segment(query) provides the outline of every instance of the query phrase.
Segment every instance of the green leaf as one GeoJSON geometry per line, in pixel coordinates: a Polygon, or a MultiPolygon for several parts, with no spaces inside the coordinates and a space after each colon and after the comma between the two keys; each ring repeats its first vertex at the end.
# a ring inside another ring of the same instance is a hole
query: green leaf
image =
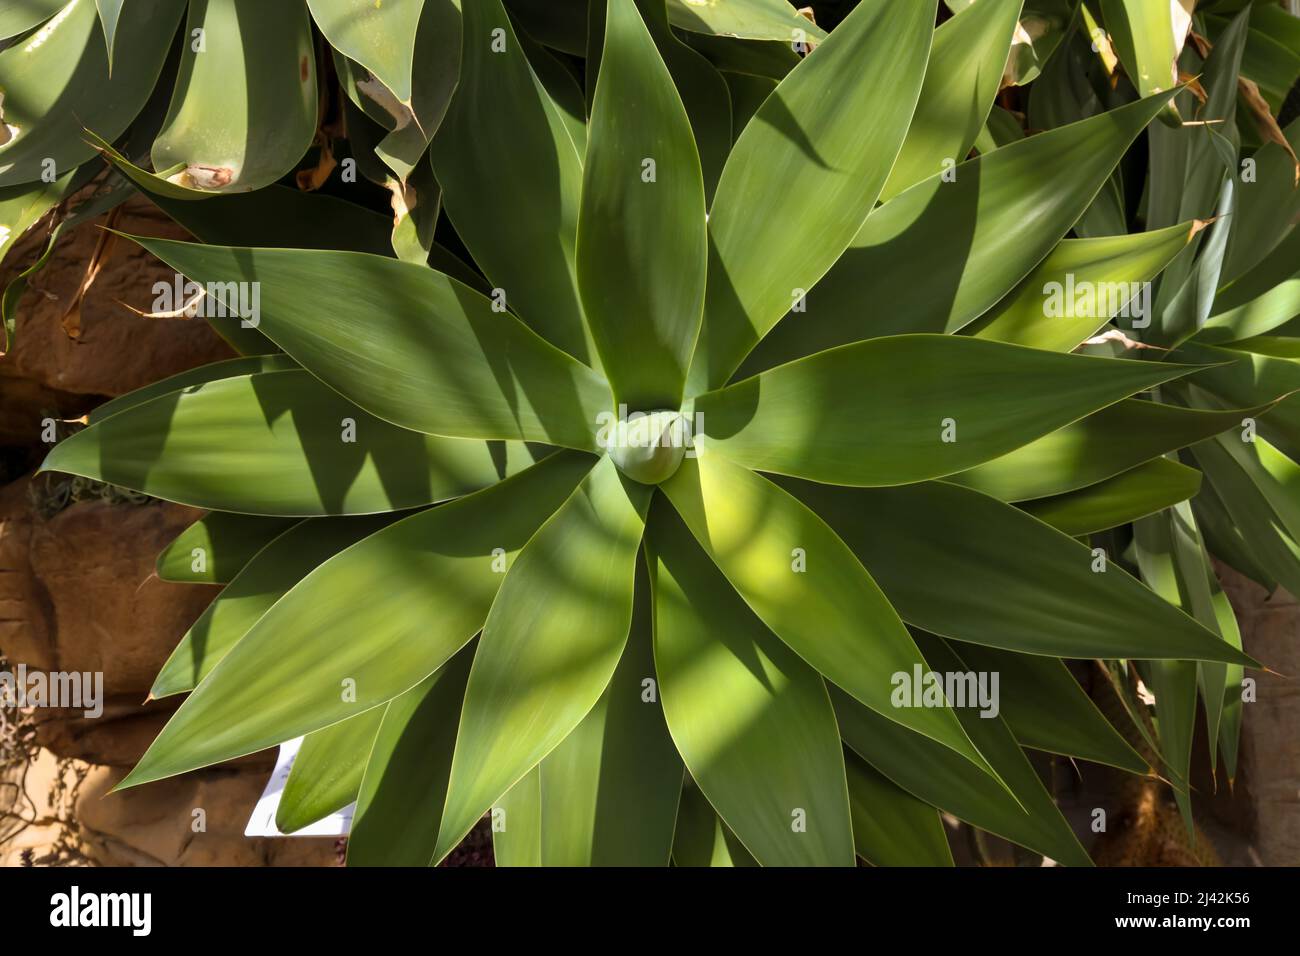
{"type": "Polygon", "coordinates": [[[1200,443],[1193,452],[1197,464],[1205,473],[1219,500],[1232,520],[1233,529],[1239,532],[1248,557],[1257,563],[1272,580],[1292,593],[1300,593],[1300,545],[1288,532],[1286,525],[1254,482],[1255,476],[1243,470],[1219,440],[1200,443]]]}
{"type": "Polygon", "coordinates": [[[845,757],[854,842],[857,855],[876,866],[953,866],[953,860],[940,816],[934,808],[897,786],[850,750],[845,757]]]}
{"type": "Polygon", "coordinates": [[[53,183],[42,182],[17,184],[0,188],[0,259],[10,251],[12,245],[72,191],[74,174],[70,171],[53,183]]]}
{"type": "Polygon", "coordinates": [[[105,39],[110,75],[112,66],[114,42],[118,25],[125,0],[96,0],[96,5],[105,39]]]}
{"type": "Polygon", "coordinates": [[[533,72],[499,0],[480,0],[464,4],[464,42],[459,86],[432,145],[433,168],[444,191],[444,210],[474,259],[495,286],[505,291],[507,306],[554,345],[590,365],[596,354],[585,329],[577,286],[574,252],[582,174],[581,161],[560,113],[533,72]]]}
{"type": "Polygon", "coordinates": [[[258,552],[201,614],[176,647],[155,678],[149,697],[158,698],[193,690],[271,607],[305,576],[334,555],[393,522],[392,515],[308,519],[283,532],[258,552]]]}
{"type": "Polygon", "coordinates": [[[470,641],[482,626],[509,559],[566,498],[592,465],[589,456],[561,453],[483,491],[399,521],[321,565],[281,599],[233,649],[185,701],[119,788],[131,787],[257,751],[322,728],[392,700],[428,677],[470,641]]]}
{"type": "Polygon", "coordinates": [[[1138,775],[1145,775],[1150,769],[1146,761],[1106,719],[1060,658],[1018,653],[968,643],[950,647],[968,665],[978,671],[999,675],[998,703],[1001,716],[1022,746],[1113,766],[1138,775]]]}
{"type": "Polygon", "coordinates": [[[1063,240],[1020,284],[964,331],[977,337],[1055,351],[1071,351],[1118,315],[1141,322],[1150,319],[1150,292],[1143,288],[1165,268],[1204,224],[1193,222],[1148,232],[1096,238],[1063,240]]]}
{"type": "MultiPolygon", "coordinates": [[[[1174,780],[1175,797],[1190,829],[1190,804],[1185,781],[1189,779],[1191,755],[1195,726],[1198,668],[1194,660],[1153,660],[1145,674],[1156,699],[1157,733],[1169,774],[1174,780]]],[[[1168,514],[1162,513],[1136,522],[1134,528],[1134,543],[1137,560],[1143,579],[1151,589],[1171,604],[1191,612],[1190,596],[1182,594],[1180,576],[1174,554],[1175,544],[1168,514]]]]}
{"type": "Polygon", "coordinates": [[[160,579],[180,583],[202,583],[227,584],[264,547],[296,523],[296,519],[253,516],[222,512],[211,512],[187,528],[158,555],[155,571],[160,579]]]}
{"type": "Polygon", "coordinates": [[[843,538],[908,623],[944,637],[1010,650],[1061,657],[1220,660],[1257,665],[1189,617],[1157,597],[1111,562],[1102,573],[1093,570],[1099,559],[1084,545],[1010,506],[977,492],[940,482],[867,490],[846,489],[786,480],[787,484],[843,538]]]}
{"type": "MultiPolygon", "coordinates": [[[[1191,25],[1191,12],[1196,0],[1100,0],[1101,8],[1116,54],[1142,97],[1172,89],[1178,84],[1178,59],[1191,25]]],[[[1175,109],[1172,113],[1176,120],[1178,114],[1175,109]]]]}
{"type": "Polygon", "coordinates": [[[687,31],[730,37],[791,42],[796,39],[795,31],[802,31],[802,35],[813,40],[826,38],[826,33],[808,20],[799,16],[787,0],[715,0],[702,4],[695,0],[668,0],[668,13],[673,26],[687,31]]]}
{"type": "Polygon", "coordinates": [[[755,344],[833,265],[861,227],[889,175],[919,95],[933,33],[936,0],[916,0],[903,4],[877,0],[863,0],[826,40],[796,67],[764,102],[735,145],[718,187],[709,218],[710,258],[704,322],[689,378],[688,392],[694,394],[723,385],[755,344]],[[826,90],[836,90],[836,109],[825,109],[826,90]]]}
{"type": "Polygon", "coordinates": [[[738,140],[744,129],[766,99],[775,89],[777,82],[768,78],[737,73],[725,73],[724,77],[727,83],[732,103],[732,140],[738,140]]]}
{"type": "Polygon", "coordinates": [[[1266,334],[1300,314],[1300,271],[1296,267],[1297,257],[1300,253],[1300,232],[1291,232],[1269,255],[1226,288],[1215,299],[1211,315],[1197,337],[1197,342],[1212,343],[1232,342],[1266,334]]]}
{"type": "Polygon", "coordinates": [[[737,837],[722,821],[688,774],[683,785],[674,838],[673,853],[674,864],[681,867],[752,867],[758,865],[737,837]]]}
{"type": "Polygon", "coordinates": [[[448,499],[488,485],[530,463],[533,457],[520,442],[499,444],[424,435],[393,426],[362,411],[303,371],[280,371],[227,378],[159,397],[114,415],[58,443],[47,456],[41,469],[80,475],[195,507],[274,516],[365,514],[398,510],[448,499]]]}
{"type": "Polygon", "coordinates": [[[23,33],[39,25],[51,17],[67,4],[68,0],[24,0],[24,2],[7,4],[0,12],[0,40],[5,40],[23,33]]]}
{"type": "Polygon", "coordinates": [[[1041,521],[1072,537],[1077,537],[1126,524],[1195,496],[1201,487],[1201,473],[1166,458],[1160,457],[1081,489],[1024,503],[1019,507],[1041,521]]]}
{"type": "MultiPolygon", "coordinates": [[[[1243,714],[1242,685],[1244,673],[1239,665],[1227,665],[1222,671],[1222,708],[1217,745],[1223,756],[1225,771],[1230,787],[1237,773],[1238,750],[1243,714]]],[[[1234,609],[1219,584],[1211,567],[1207,576],[1211,590],[1212,603],[1220,634],[1234,647],[1242,648],[1242,639],[1234,609]]],[[[1217,689],[1207,680],[1207,694],[1213,694],[1217,689]]]]}
{"type": "Polygon", "coordinates": [[[765,865],[853,865],[853,838],[843,758],[835,719],[822,677],[775,637],[735,593],[670,509],[657,507],[647,540],[654,583],[655,659],[669,730],[691,774],[712,805],[758,861],[765,865]]]}
{"type": "Polygon", "coordinates": [[[457,845],[479,817],[503,794],[568,736],[606,691],[627,642],[632,615],[635,563],[651,489],[625,480],[606,456],[528,543],[505,580],[485,624],[467,688],[435,859],[440,860],[457,845]],[[547,612],[539,617],[536,608],[545,605],[547,612]]]}
{"type": "Polygon", "coordinates": [[[958,336],[910,335],[873,339],[836,348],[777,368],[696,400],[708,448],[746,467],[837,484],[871,486],[912,482],[954,474],[1005,454],[1138,391],[1188,373],[1194,367],[1066,355],[958,336]]]}
{"type": "MultiPolygon", "coordinates": [[[[971,733],[980,735],[981,751],[987,746],[1000,774],[1007,778],[1010,791],[949,750],[865,708],[832,685],[830,691],[844,743],[895,784],[925,802],[978,827],[1046,855],[1066,865],[1090,866],[1090,861],[1001,718],[983,719],[967,710],[958,711],[971,733]]],[[[933,663],[939,669],[967,670],[953,655],[940,652],[933,663]]]]}
{"type": "Polygon", "coordinates": [[[631,630],[626,647],[605,693],[582,721],[540,764],[540,866],[666,866],[669,860],[682,779],[682,763],[668,730],[655,681],[650,585],[644,567],[639,567],[631,630]]]}
{"type": "Polygon", "coordinates": [[[834,267],[808,296],[805,313],[793,313],[773,331],[745,365],[745,370],[757,370],[855,340],[909,332],[954,332],[964,327],[1008,294],[1057,244],[1092,201],[1124,153],[1169,98],[1165,93],[1071,125],[1025,138],[956,166],[954,183],[934,175],[874,211],[834,267]]]}
{"type": "MultiPolygon", "coordinates": [[[[266,4],[260,0],[191,0],[176,85],[164,124],[153,144],[151,157],[157,176],[181,188],[176,194],[200,198],[208,192],[252,191],[271,184],[296,167],[313,140],[317,117],[317,89],[310,19],[301,4],[266,4]]],[[[101,137],[112,140],[93,113],[86,113],[88,123],[101,137]]]]}
{"type": "Polygon", "coordinates": [[[385,710],[377,707],[306,736],[295,758],[276,810],[276,827],[281,833],[290,834],[348,806],[356,799],[366,764],[385,710]]]}
{"type": "Polygon", "coordinates": [[[772,632],[828,680],[834,682],[877,712],[945,745],[982,768],[985,764],[961,731],[951,711],[944,708],[899,710],[890,702],[890,688],[881,675],[910,671],[923,660],[893,607],[843,541],[814,512],[772,482],[703,449],[696,460],[685,459],[676,474],[661,487],[694,536],[742,598],[772,632]]]}
{"type": "Polygon", "coordinates": [[[0,129],[8,125],[10,136],[0,148],[0,187],[36,181],[49,172],[49,163],[58,177],[95,155],[95,149],[81,138],[85,122],[93,121],[96,131],[111,141],[118,138],[145,105],[157,82],[184,7],[184,0],[140,0],[127,6],[115,32],[115,58],[118,66],[110,78],[105,42],[94,4],[87,1],[67,4],[36,32],[0,52],[0,74],[4,79],[4,100],[0,108],[0,129]]]}
{"type": "Polygon", "coordinates": [[[284,354],[268,354],[220,361],[201,366],[178,373],[106,402],[92,410],[88,416],[88,424],[97,424],[105,419],[128,409],[135,408],[157,398],[215,381],[266,372],[291,371],[298,369],[297,363],[284,354]]]}
{"type": "Polygon", "coordinates": [[[540,764],[530,771],[497,801],[492,809],[494,865],[498,867],[538,867],[542,866],[541,845],[541,792],[540,788],[541,768],[540,764]]]}
{"type": "Polygon", "coordinates": [[[934,35],[928,69],[912,121],[897,160],[879,199],[886,202],[911,186],[943,171],[945,160],[952,166],[964,160],[982,129],[999,88],[1024,0],[983,0],[939,26],[934,35]]]}
{"type": "Polygon", "coordinates": [[[415,38],[413,84],[410,102],[394,104],[387,92],[362,80],[355,84],[360,94],[376,93],[383,99],[384,125],[391,131],[375,145],[375,153],[404,183],[425,166],[422,162],[433,136],[447,113],[459,79],[462,47],[462,24],[459,0],[426,0],[422,9],[415,38]]]}
{"type": "Polygon", "coordinates": [[[479,293],[431,269],[376,256],[313,250],[239,249],[135,237],[142,246],[199,283],[257,282],[261,294],[257,328],[323,381],[380,418],[417,431],[461,437],[526,439],[594,451],[597,416],[613,405],[602,376],[556,349],[479,293]]]}
{"type": "Polygon", "coordinates": [[[1174,450],[1191,445],[1239,425],[1244,417],[1252,417],[1268,410],[1268,405],[1222,411],[1198,410],[1150,401],[1133,399],[1119,402],[1051,433],[1008,454],[946,479],[950,482],[984,492],[1007,502],[1043,498],[1089,487],[1174,450]]]}
{"type": "MultiPolygon", "coordinates": [[[[378,4],[371,0],[307,0],[312,18],[333,48],[365,68],[402,103],[409,104],[412,98],[412,79],[417,30],[425,0],[378,4]]],[[[443,0],[427,0],[432,5],[443,0]]]]}
{"type": "MultiPolygon", "coordinates": [[[[695,146],[698,150],[706,203],[711,201],[732,145],[731,126],[732,120],[731,99],[726,80],[706,57],[683,41],[670,25],[664,0],[635,0],[636,5],[680,96],[690,122],[695,146]]],[[[589,96],[594,96],[605,36],[605,0],[591,4],[588,11],[588,46],[585,69],[589,96]]],[[[786,46],[782,45],[797,62],[799,57],[786,46]]],[[[724,44],[740,43],[735,40],[722,40],[724,44]]],[[[585,105],[582,114],[585,119],[587,111],[585,105]]]]}
{"type": "Polygon", "coordinates": [[[616,399],[634,409],[679,408],[687,366],[699,328],[704,293],[706,249],[704,189],[699,160],[687,113],[633,0],[610,0],[603,61],[589,128],[578,229],[577,262],[579,286],[587,320],[616,399]]]}
{"type": "Polygon", "coordinates": [[[471,645],[464,648],[431,675],[381,709],[384,715],[364,770],[348,845],[348,866],[429,866],[432,861],[456,738],[456,725],[475,648],[471,645]]]}
{"type": "MultiPolygon", "coordinates": [[[[1268,141],[1251,156],[1255,163],[1253,183],[1242,183],[1238,193],[1236,221],[1232,230],[1221,278],[1225,284],[1231,283],[1263,260],[1282,241],[1293,232],[1293,224],[1300,215],[1300,189],[1296,188],[1296,160],[1278,142],[1268,141]]],[[[1292,151],[1300,149],[1300,118],[1289,123],[1282,131],[1292,151]]]]}

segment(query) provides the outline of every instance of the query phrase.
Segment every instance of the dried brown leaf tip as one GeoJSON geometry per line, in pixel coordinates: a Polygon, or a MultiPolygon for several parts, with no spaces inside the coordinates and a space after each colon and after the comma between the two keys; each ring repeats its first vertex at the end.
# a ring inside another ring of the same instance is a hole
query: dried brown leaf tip
{"type": "Polygon", "coordinates": [[[1300,159],[1281,129],[1268,104],[1260,92],[1256,83],[1243,77],[1238,77],[1239,94],[1249,108],[1258,130],[1265,141],[1277,144],[1290,155],[1294,168],[1294,176],[1293,185],[1300,186],[1300,159]]]}

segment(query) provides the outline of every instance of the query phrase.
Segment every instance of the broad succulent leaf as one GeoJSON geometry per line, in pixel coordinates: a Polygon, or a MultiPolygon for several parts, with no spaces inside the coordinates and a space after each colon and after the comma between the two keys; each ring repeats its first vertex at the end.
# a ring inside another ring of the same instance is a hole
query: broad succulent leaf
{"type": "Polygon", "coordinates": [[[365,712],[307,735],[295,758],[276,810],[276,828],[283,833],[292,833],[346,807],[356,800],[363,774],[386,708],[373,708],[365,712]]]}
{"type": "Polygon", "coordinates": [[[960,472],[1011,452],[1142,389],[1189,373],[1192,367],[1062,355],[959,336],[911,335],[873,339],[822,352],[768,371],[697,399],[694,407],[707,423],[707,448],[749,468],[842,485],[877,486],[922,481],[960,472]],[[1055,399],[1049,404],[1034,400],[1050,387],[1055,399]],[[892,368],[908,368],[906,378],[887,374],[892,368]]]}
{"type": "Polygon", "coordinates": [[[729,586],[681,520],[667,513],[658,516],[647,544],[651,557],[655,602],[655,657],[669,729],[691,775],[725,822],[756,859],[764,865],[853,865],[853,839],[843,757],[835,717],[821,676],[780,641],[729,586]],[[802,816],[806,829],[794,826],[802,816]]]}
{"type": "Polygon", "coordinates": [[[504,574],[493,568],[507,563],[591,469],[589,456],[561,453],[479,493],[399,521],[322,564],[263,616],[186,700],[119,788],[132,786],[263,749],[357,715],[409,690],[444,664],[481,629],[504,574]],[[387,596],[385,601],[368,600],[378,593],[387,596]]]}
{"type": "Polygon", "coordinates": [[[626,646],[632,617],[636,557],[640,545],[651,489],[625,479],[605,456],[523,548],[494,601],[485,623],[468,682],[435,858],[441,858],[458,844],[484,811],[569,735],[605,692],[626,646]],[[538,620],[534,609],[544,599],[553,612],[538,620]]]}
{"type": "Polygon", "coordinates": [[[191,389],[168,393],[117,413],[61,442],[47,459],[44,467],[108,482],[168,500],[199,507],[270,516],[368,514],[404,509],[449,499],[487,485],[531,463],[532,456],[521,442],[492,443],[456,438],[440,438],[400,428],[364,412],[302,370],[255,373],[216,380],[191,389]]]}
{"type": "Polygon", "coordinates": [[[597,416],[612,405],[604,378],[548,343],[509,313],[498,311],[489,298],[434,270],[386,258],[343,252],[262,249],[253,251],[141,238],[138,242],[202,285],[259,281],[261,293],[257,328],[320,379],[383,420],[427,434],[490,439],[522,439],[594,451],[597,416]]]}
{"type": "Polygon", "coordinates": [[[139,192],[198,241],[134,240],[178,273],[143,322],[197,312],[241,357],[187,370],[101,404],[48,453],[43,468],[213,510],[175,538],[157,561],[164,580],[223,585],[159,674],[152,695],[189,694],[121,787],[134,787],[304,737],[276,821],[294,831],[356,801],[348,864],[437,866],[487,817],[497,865],[951,865],[952,816],[1067,866],[1091,862],[1025,753],[1033,749],[1169,781],[1189,826],[1198,696],[1214,769],[1235,774],[1248,655],[1213,561],[1300,594],[1300,331],[1294,93],[1300,73],[1300,23],[1272,4],[1185,0],[862,0],[828,32],[785,0],[301,0],[76,0],[0,9],[0,254],[46,222],[45,248],[4,289],[5,349],[61,236],[139,192]],[[996,679],[992,699],[899,697],[900,676],[996,679]],[[1064,661],[1079,658],[1119,692],[1122,714],[1105,718],[1064,661]]]}
{"type": "Polygon", "coordinates": [[[709,211],[710,250],[704,322],[687,390],[696,393],[723,385],[754,345],[833,265],[861,227],[887,179],[903,141],[920,91],[932,38],[936,0],[898,4],[880,0],[863,0],[816,52],[797,65],[764,102],[735,144],[709,211]],[[835,110],[820,110],[825,89],[836,88],[839,102],[835,110]]]}

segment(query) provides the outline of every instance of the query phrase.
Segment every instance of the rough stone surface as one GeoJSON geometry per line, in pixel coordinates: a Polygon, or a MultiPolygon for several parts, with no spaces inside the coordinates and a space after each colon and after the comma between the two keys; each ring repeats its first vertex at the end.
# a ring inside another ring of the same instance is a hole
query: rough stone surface
{"type": "MultiPolygon", "coordinates": [[[[64,328],[64,317],[74,305],[103,232],[98,228],[108,217],[74,227],[63,236],[45,267],[33,275],[17,309],[15,345],[0,361],[0,392],[4,397],[5,414],[0,417],[0,445],[35,441],[42,415],[79,416],[100,396],[120,395],[186,369],[234,355],[202,318],[144,319],[127,309],[152,310],[154,282],[174,280],[174,272],[132,242],[115,238],[101,250],[102,267],[79,303],[80,336],[72,339],[64,328]]],[[[132,233],[185,240],[190,237],[149,202],[137,194],[120,206],[113,227],[132,233]]],[[[0,288],[7,284],[41,254],[49,234],[43,223],[18,240],[0,268],[0,288]]]]}
{"type": "Polygon", "coordinates": [[[143,701],[162,662],[215,594],[214,587],[174,584],[159,580],[154,574],[155,555],[203,512],[159,501],[143,505],[116,505],[97,501],[77,503],[46,520],[36,513],[22,481],[0,488],[0,645],[12,660],[40,670],[103,672],[106,696],[143,701]]]}
{"type": "Polygon", "coordinates": [[[1300,674],[1300,604],[1281,588],[1270,597],[1258,585],[1220,564],[1219,576],[1238,616],[1245,651],[1275,672],[1249,671],[1257,682],[1257,701],[1244,704],[1241,750],[1242,778],[1236,783],[1250,794],[1256,847],[1265,866],[1300,866],[1300,686],[1295,677],[1300,674]]]}
{"type": "Polygon", "coordinates": [[[0,866],[36,865],[173,866],[329,866],[339,862],[335,841],[329,838],[246,838],[242,833],[272,765],[268,755],[238,768],[216,767],[115,794],[107,793],[126,771],[59,757],[42,749],[32,764],[7,770],[5,793],[15,795],[0,804],[0,866]]]}

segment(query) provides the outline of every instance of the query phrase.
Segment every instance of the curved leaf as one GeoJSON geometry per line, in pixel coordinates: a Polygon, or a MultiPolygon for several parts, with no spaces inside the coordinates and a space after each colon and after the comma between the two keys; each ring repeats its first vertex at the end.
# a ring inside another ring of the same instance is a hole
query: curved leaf
{"type": "Polygon", "coordinates": [[[1101,572],[1092,570],[1099,560],[1087,547],[998,500],[951,484],[932,482],[893,488],[859,490],[785,481],[836,530],[879,583],[886,596],[907,622],[943,637],[1010,650],[1060,657],[1218,660],[1256,666],[1254,662],[1134,580],[1114,563],[1101,572]]]}
{"type": "Polygon", "coordinates": [[[796,29],[811,39],[823,39],[827,34],[808,20],[798,15],[787,0],[715,0],[702,4],[695,0],[668,0],[668,14],[673,25],[681,29],[713,35],[764,40],[794,41],[796,29]]]}
{"type": "Polygon", "coordinates": [[[610,0],[605,33],[605,52],[589,126],[577,242],[578,280],[588,324],[617,401],[636,409],[678,408],[701,317],[706,267],[705,203],[700,163],[686,110],[633,0],[610,0]]]}
{"type": "Polygon", "coordinates": [[[1142,389],[1187,374],[1194,367],[1057,354],[959,336],[911,335],[874,339],[843,346],[779,367],[695,400],[708,448],[749,468],[837,484],[869,486],[913,482],[953,474],[999,457],[1142,389]]]}
{"type": "Polygon", "coordinates": [[[360,782],[356,811],[348,844],[348,866],[429,866],[432,861],[456,738],[456,725],[475,648],[467,646],[418,685],[382,707],[383,716],[360,782]]]}
{"type": "Polygon", "coordinates": [[[339,552],[391,523],[394,515],[307,519],[285,531],[259,551],[198,617],[161,668],[150,691],[150,697],[159,698],[192,690],[283,595],[314,569],[339,552]]]}
{"type": "Polygon", "coordinates": [[[896,162],[879,199],[886,201],[921,181],[941,172],[946,159],[952,166],[965,160],[983,127],[999,88],[1024,0],[984,0],[965,9],[936,29],[928,67],[913,119],[896,162]]]}
{"type": "Polygon", "coordinates": [[[158,555],[155,571],[160,579],[180,583],[204,583],[227,584],[264,547],[296,523],[296,519],[241,515],[236,513],[212,512],[187,528],[158,555]]]}
{"type": "Polygon", "coordinates": [[[1133,326],[1151,319],[1149,293],[1144,307],[1142,299],[1145,284],[1154,279],[1194,237],[1204,223],[1194,222],[1152,231],[1127,235],[1064,240],[1011,292],[964,331],[977,337],[1055,351],[1071,351],[1118,315],[1133,319],[1133,326]]]}
{"type": "Polygon", "coordinates": [[[874,211],[830,272],[808,296],[805,313],[791,313],[756,350],[744,369],[754,371],[855,340],[909,332],[957,332],[1003,298],[1049,253],[1089,205],[1128,148],[1170,97],[1163,94],[1067,126],[1032,136],[957,165],[952,183],[937,175],[925,180],[874,211]]]}
{"type": "Polygon", "coordinates": [[[291,371],[298,369],[297,363],[284,354],[269,354],[219,361],[184,371],[103,403],[89,413],[87,422],[93,425],[113,415],[160,397],[214,381],[266,372],[291,371]]]}
{"type": "Polygon", "coordinates": [[[719,182],[709,218],[710,258],[704,322],[689,378],[690,394],[723,385],[754,345],[832,266],[861,227],[889,175],[920,92],[933,32],[936,0],[915,0],[902,4],[879,0],[863,0],[821,45],[792,70],[764,102],[737,141],[719,182]],[[836,90],[836,109],[824,109],[827,89],[836,90]]]}
{"type": "Polygon", "coordinates": [[[1195,496],[1201,487],[1201,473],[1167,458],[1160,457],[1094,484],[1077,490],[1024,503],[1020,509],[1073,538],[1126,524],[1195,496]]]}
{"type": "Polygon", "coordinates": [[[503,575],[498,571],[562,502],[591,467],[589,456],[562,453],[483,491],[399,521],[321,565],[282,598],[226,656],[178,710],[119,788],[134,786],[249,753],[322,728],[389,701],[418,684],[468,643],[482,626],[503,575]]]}
{"type": "Polygon", "coordinates": [[[58,176],[95,155],[95,149],[81,138],[85,121],[93,121],[97,133],[111,140],[118,138],[146,104],[158,79],[185,5],[183,0],[139,0],[128,5],[115,33],[116,68],[110,77],[106,46],[94,3],[89,0],[71,0],[34,33],[0,52],[0,74],[4,95],[0,108],[0,131],[8,126],[9,138],[0,148],[0,187],[42,179],[51,161],[58,176]]]}
{"type": "MultiPolygon", "coordinates": [[[[310,22],[305,7],[299,4],[266,4],[260,0],[191,0],[177,80],[167,115],[150,153],[157,177],[180,187],[170,194],[197,199],[210,192],[252,191],[269,185],[294,168],[309,148],[316,130],[317,88],[310,22]]],[[[90,113],[97,134],[113,139],[90,113]]]]}
{"type": "Polygon", "coordinates": [[[380,418],[425,433],[478,438],[518,438],[593,450],[597,416],[613,406],[602,377],[547,343],[509,314],[496,311],[489,299],[449,277],[418,265],[366,254],[311,250],[241,249],[132,237],[148,250],[200,284],[259,283],[258,329],[315,375],[380,418]]]}
{"type": "Polygon", "coordinates": [[[1168,90],[1179,84],[1178,59],[1190,29],[1194,0],[1100,0],[1101,9],[1116,53],[1142,97],[1168,90]]]}
{"type": "Polygon", "coordinates": [[[672,849],[674,825],[681,792],[682,764],[669,733],[655,680],[650,585],[643,566],[638,568],[631,632],[626,647],[605,693],[582,721],[540,764],[540,866],[666,866],[672,849]]]}
{"type": "Polygon", "coordinates": [[[0,40],[10,39],[35,27],[51,17],[67,4],[69,0],[25,0],[25,2],[7,4],[0,12],[0,40]]]}
{"type": "Polygon", "coordinates": [[[953,866],[953,860],[940,816],[934,808],[897,786],[855,753],[849,750],[845,758],[854,840],[857,855],[875,866],[953,866]]]}
{"type": "Polygon", "coordinates": [[[1068,865],[1090,866],[1090,861],[1002,720],[983,721],[989,727],[971,724],[988,738],[981,743],[993,747],[1001,773],[1011,773],[1015,795],[950,751],[887,720],[854,701],[835,687],[829,688],[845,743],[898,787],[968,823],[1046,855],[1068,865]]]}
{"type": "Polygon", "coordinates": [[[968,665],[978,671],[999,674],[999,703],[1001,715],[1022,746],[1113,766],[1142,776],[1150,770],[1146,761],[1106,719],[1060,658],[1018,653],[967,643],[950,648],[968,665]]]}
{"type": "Polygon", "coordinates": [[[362,411],[303,371],[281,371],[231,377],[164,395],[114,415],[58,443],[48,455],[41,469],[80,475],[196,507],[273,516],[385,513],[444,500],[481,488],[532,462],[532,456],[521,443],[493,443],[425,435],[393,426],[362,411]]]}
{"type": "Polygon", "coordinates": [[[1198,410],[1137,399],[1119,402],[1051,433],[1005,455],[946,479],[952,483],[975,489],[1007,502],[1043,498],[1089,487],[1157,457],[1241,425],[1243,417],[1252,417],[1268,410],[1268,405],[1222,411],[1198,410]]]}
{"type": "Polygon", "coordinates": [[[541,763],[530,771],[499,799],[492,808],[493,824],[492,838],[495,867],[538,867],[542,866],[541,847],[541,763]]]}
{"type": "Polygon", "coordinates": [[[839,733],[821,676],[772,635],[723,578],[672,510],[658,507],[647,538],[654,584],[655,658],[669,730],[691,774],[712,805],[758,861],[766,865],[853,865],[853,838],[839,733]]]}
{"type": "Polygon", "coordinates": [[[705,450],[695,460],[687,459],[662,488],[695,537],[732,586],[769,629],[817,671],[879,713],[949,747],[982,768],[984,764],[946,708],[899,709],[891,701],[890,675],[924,663],[893,607],[848,547],[816,514],[772,482],[705,450]]]}
{"type": "Polygon", "coordinates": [[[674,863],[680,867],[752,867],[758,865],[740,841],[719,817],[688,774],[684,781],[674,837],[673,854],[674,863]]]}
{"type": "Polygon", "coordinates": [[[276,809],[275,824],[280,833],[290,834],[348,806],[356,800],[364,769],[384,713],[384,708],[373,708],[363,713],[307,735],[295,758],[276,809]]]}
{"type": "Polygon", "coordinates": [[[435,860],[445,857],[492,804],[569,735],[605,692],[627,642],[632,615],[635,563],[651,489],[625,480],[607,456],[600,460],[580,486],[530,540],[506,578],[484,626],[467,687],[435,860]],[[548,609],[544,616],[538,617],[539,601],[548,609]]]}
{"type": "Polygon", "coordinates": [[[425,0],[380,4],[376,4],[371,0],[307,0],[312,19],[333,48],[365,68],[402,103],[409,104],[412,98],[412,77],[417,30],[425,0]]]}
{"type": "Polygon", "coordinates": [[[582,174],[581,162],[561,115],[529,65],[500,0],[479,0],[464,4],[464,42],[459,86],[430,149],[434,168],[443,190],[445,211],[476,262],[494,285],[503,290],[509,307],[550,342],[582,362],[595,363],[595,352],[584,324],[577,286],[574,252],[582,174]]]}

